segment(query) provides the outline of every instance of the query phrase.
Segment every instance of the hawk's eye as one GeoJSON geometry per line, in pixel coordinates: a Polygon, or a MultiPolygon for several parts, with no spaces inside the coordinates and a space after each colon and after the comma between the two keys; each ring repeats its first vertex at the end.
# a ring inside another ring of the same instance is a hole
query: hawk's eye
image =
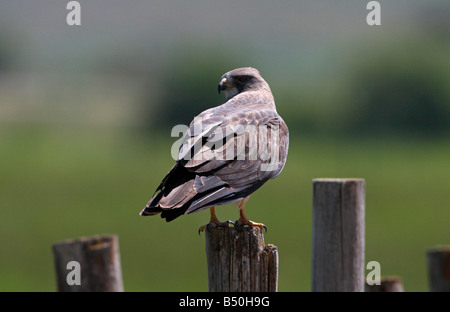
{"type": "Polygon", "coordinates": [[[243,83],[248,81],[249,79],[250,81],[250,77],[248,76],[239,76],[238,79],[239,82],[243,83]]]}

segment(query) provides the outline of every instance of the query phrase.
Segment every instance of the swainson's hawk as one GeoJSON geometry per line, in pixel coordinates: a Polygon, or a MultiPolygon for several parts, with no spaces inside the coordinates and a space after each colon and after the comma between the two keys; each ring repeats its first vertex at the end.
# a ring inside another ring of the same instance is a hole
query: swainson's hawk
{"type": "Polygon", "coordinates": [[[159,214],[169,222],[183,214],[187,214],[210,208],[211,212],[210,224],[200,227],[200,231],[217,226],[228,226],[231,221],[219,222],[215,215],[214,206],[237,202],[240,209],[240,217],[236,225],[245,225],[265,228],[264,224],[251,221],[245,215],[244,207],[250,195],[262,186],[265,182],[278,176],[284,167],[287,158],[289,139],[288,129],[284,121],[277,113],[273,96],[269,86],[257,69],[247,67],[235,69],[224,74],[218,86],[218,92],[225,92],[226,100],[222,105],[208,109],[197,116],[183,138],[176,163],[157,188],[154,195],[140,214],[144,216],[159,214]]]}

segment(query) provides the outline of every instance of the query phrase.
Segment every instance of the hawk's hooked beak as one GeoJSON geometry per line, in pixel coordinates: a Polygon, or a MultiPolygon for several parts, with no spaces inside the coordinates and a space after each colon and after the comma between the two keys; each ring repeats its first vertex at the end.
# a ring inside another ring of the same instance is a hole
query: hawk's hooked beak
{"type": "Polygon", "coordinates": [[[220,92],[224,90],[228,87],[227,84],[227,80],[228,82],[227,78],[222,78],[222,79],[218,86],[218,92],[220,95],[220,92]]]}

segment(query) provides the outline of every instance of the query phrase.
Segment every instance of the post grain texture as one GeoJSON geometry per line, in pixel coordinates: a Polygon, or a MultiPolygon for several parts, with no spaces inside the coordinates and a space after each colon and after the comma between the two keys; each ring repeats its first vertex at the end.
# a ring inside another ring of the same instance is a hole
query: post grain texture
{"type": "Polygon", "coordinates": [[[365,284],[364,274],[365,230],[365,179],[313,179],[313,235],[312,258],[312,291],[340,291],[363,292],[365,284]]]}
{"type": "Polygon", "coordinates": [[[210,292],[274,292],[278,290],[278,251],[277,247],[270,244],[264,247],[264,241],[263,232],[260,228],[238,227],[231,227],[227,228],[220,227],[209,229],[206,233],[206,248],[208,275],[208,286],[210,292]]]}
{"type": "Polygon", "coordinates": [[[57,289],[61,292],[119,292],[123,291],[123,286],[118,239],[117,235],[101,235],[90,237],[83,237],[78,239],[59,242],[53,245],[53,251],[57,282],[57,289]],[[81,285],[70,285],[67,280],[67,276],[71,271],[67,268],[67,264],[72,261],[77,261],[80,265],[80,277],[81,285]]]}
{"type": "Polygon", "coordinates": [[[428,274],[429,286],[430,291],[435,292],[450,292],[450,246],[438,246],[440,247],[435,247],[428,250],[427,254],[428,274]]]}

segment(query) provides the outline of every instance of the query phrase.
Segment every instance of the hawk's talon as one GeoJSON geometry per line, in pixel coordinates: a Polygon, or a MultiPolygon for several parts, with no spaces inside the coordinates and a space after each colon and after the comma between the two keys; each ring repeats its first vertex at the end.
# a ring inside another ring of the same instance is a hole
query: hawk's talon
{"type": "Polygon", "coordinates": [[[240,219],[236,221],[234,225],[236,227],[243,227],[246,225],[253,228],[253,227],[257,227],[261,229],[264,229],[267,234],[267,227],[262,223],[253,222],[253,221],[246,219],[240,219]]]}
{"type": "Polygon", "coordinates": [[[200,233],[206,230],[209,231],[209,222],[208,224],[201,226],[198,230],[198,235],[202,234],[200,233]]]}
{"type": "Polygon", "coordinates": [[[211,222],[207,224],[200,227],[198,231],[198,233],[199,235],[206,230],[207,231],[211,230],[210,229],[210,228],[223,227],[229,227],[229,224],[233,224],[235,223],[230,220],[228,220],[224,222],[214,221],[209,221],[211,222]]]}

